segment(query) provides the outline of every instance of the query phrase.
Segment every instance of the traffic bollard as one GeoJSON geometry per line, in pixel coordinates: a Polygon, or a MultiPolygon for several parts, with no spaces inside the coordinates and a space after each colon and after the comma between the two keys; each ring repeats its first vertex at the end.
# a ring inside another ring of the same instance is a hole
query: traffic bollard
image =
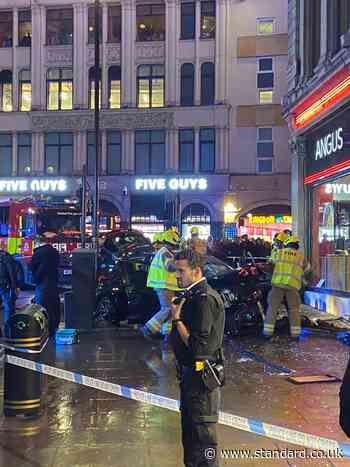
{"type": "MultiPolygon", "coordinates": [[[[37,361],[40,356],[40,353],[47,341],[48,337],[48,324],[45,309],[39,305],[31,304],[22,310],[18,311],[9,318],[5,325],[5,337],[3,341],[5,345],[6,355],[17,356],[28,360],[37,361]]],[[[41,407],[42,385],[42,376],[40,373],[8,363],[5,358],[4,379],[4,416],[15,416],[19,415],[28,416],[34,416],[39,414],[41,407]]]]}

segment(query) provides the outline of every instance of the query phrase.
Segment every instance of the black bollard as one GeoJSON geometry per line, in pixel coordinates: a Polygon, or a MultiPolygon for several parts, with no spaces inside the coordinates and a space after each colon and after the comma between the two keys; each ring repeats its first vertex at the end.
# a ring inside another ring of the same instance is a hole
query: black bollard
{"type": "MultiPolygon", "coordinates": [[[[5,325],[5,334],[4,343],[11,347],[20,349],[18,351],[7,349],[5,354],[22,358],[33,361],[38,361],[40,357],[40,353],[32,353],[20,351],[21,348],[30,351],[40,351],[47,340],[48,334],[48,324],[45,309],[39,305],[31,304],[24,309],[19,311],[12,315],[5,325]]],[[[15,416],[19,415],[30,416],[39,415],[41,407],[42,383],[42,375],[35,371],[11,364],[5,361],[4,376],[4,416],[15,416]]]]}

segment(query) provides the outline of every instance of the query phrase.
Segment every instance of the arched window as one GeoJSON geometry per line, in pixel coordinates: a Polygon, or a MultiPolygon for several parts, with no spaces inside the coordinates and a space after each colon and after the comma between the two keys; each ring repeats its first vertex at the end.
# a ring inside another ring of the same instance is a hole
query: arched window
{"type": "Polygon", "coordinates": [[[4,70],[0,72],[0,111],[9,112],[13,110],[12,103],[12,71],[8,70],[4,70]]]}
{"type": "Polygon", "coordinates": [[[121,66],[111,66],[108,71],[109,98],[109,109],[115,109],[120,108],[121,104],[121,66]]]}
{"type": "Polygon", "coordinates": [[[21,70],[19,73],[20,99],[19,107],[20,107],[19,111],[30,111],[31,109],[31,74],[30,70],[21,70]]]}
{"type": "MultiPolygon", "coordinates": [[[[91,67],[89,70],[89,108],[94,110],[95,106],[95,67],[91,67]]],[[[102,99],[101,98],[101,69],[99,69],[98,77],[97,78],[99,82],[99,108],[101,108],[101,103],[102,99]]]]}
{"type": "Polygon", "coordinates": [[[186,63],[181,66],[181,93],[180,100],[182,106],[190,106],[194,105],[194,65],[191,63],[186,63]]]}
{"type": "Polygon", "coordinates": [[[201,70],[201,105],[210,105],[214,104],[215,98],[215,68],[214,64],[210,62],[202,63],[201,70]]]}

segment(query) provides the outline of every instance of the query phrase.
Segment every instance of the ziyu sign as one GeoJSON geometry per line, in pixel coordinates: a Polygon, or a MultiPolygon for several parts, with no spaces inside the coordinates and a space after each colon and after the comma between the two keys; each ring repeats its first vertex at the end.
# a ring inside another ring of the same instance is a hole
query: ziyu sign
{"type": "Polygon", "coordinates": [[[323,159],[337,152],[342,150],[344,145],[343,132],[343,128],[341,127],[336,130],[317,140],[315,147],[315,160],[323,159]]]}
{"type": "Polygon", "coordinates": [[[58,194],[62,193],[67,192],[68,188],[68,184],[66,179],[59,178],[14,178],[4,179],[0,178],[0,193],[5,194],[58,194]]]}
{"type": "Polygon", "coordinates": [[[164,178],[137,178],[135,181],[135,189],[138,191],[161,191],[170,190],[175,191],[179,190],[184,191],[194,191],[198,190],[202,191],[208,189],[208,184],[207,179],[203,178],[172,178],[168,179],[164,178]]]}

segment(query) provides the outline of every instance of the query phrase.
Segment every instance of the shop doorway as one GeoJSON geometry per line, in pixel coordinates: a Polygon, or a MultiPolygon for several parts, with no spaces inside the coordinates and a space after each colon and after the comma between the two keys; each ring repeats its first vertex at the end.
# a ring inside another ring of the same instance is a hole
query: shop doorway
{"type": "Polygon", "coordinates": [[[199,231],[199,237],[203,239],[207,239],[211,234],[211,216],[210,212],[207,207],[201,204],[197,203],[193,203],[186,206],[182,213],[181,220],[182,232],[182,238],[186,239],[190,238],[191,234],[191,227],[198,227],[199,231]]]}

